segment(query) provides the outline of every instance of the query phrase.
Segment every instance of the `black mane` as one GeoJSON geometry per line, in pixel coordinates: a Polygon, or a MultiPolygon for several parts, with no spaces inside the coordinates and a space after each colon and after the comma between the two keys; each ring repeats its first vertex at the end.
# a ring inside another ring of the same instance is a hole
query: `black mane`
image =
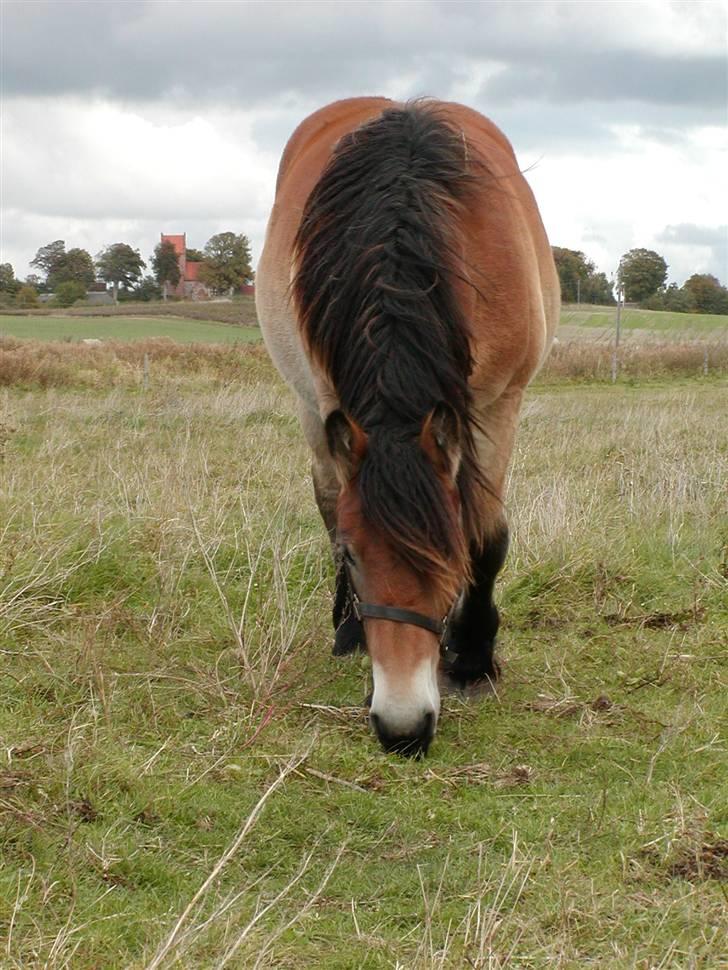
{"type": "Polygon", "coordinates": [[[469,204],[484,167],[475,157],[462,132],[450,126],[432,103],[418,102],[391,109],[343,138],[307,201],[295,243],[297,270],[293,288],[305,342],[330,377],[345,411],[369,434],[369,448],[361,470],[359,485],[366,517],[386,532],[413,566],[427,571],[453,557],[459,547],[477,538],[477,493],[483,484],[475,458],[469,377],[472,367],[469,327],[455,293],[455,280],[465,278],[460,250],[459,214],[469,204]],[[466,531],[453,526],[453,516],[438,480],[417,441],[425,417],[441,401],[456,411],[461,428],[462,459],[458,480],[466,531]]]}

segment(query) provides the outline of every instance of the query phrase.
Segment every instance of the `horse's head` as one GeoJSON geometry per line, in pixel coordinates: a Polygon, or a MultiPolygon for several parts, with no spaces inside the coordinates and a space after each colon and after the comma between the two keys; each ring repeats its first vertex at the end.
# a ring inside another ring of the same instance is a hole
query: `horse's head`
{"type": "Polygon", "coordinates": [[[328,444],[341,483],[337,509],[337,541],[353,594],[354,606],[364,625],[366,641],[372,664],[374,686],[369,720],[385,750],[414,755],[425,754],[435,732],[440,706],[438,672],[442,634],[440,623],[449,613],[467,577],[468,559],[460,512],[460,497],[456,482],[460,456],[460,431],[458,418],[448,405],[442,404],[433,409],[414,433],[375,431],[370,436],[341,410],[332,413],[325,424],[328,444]]]}

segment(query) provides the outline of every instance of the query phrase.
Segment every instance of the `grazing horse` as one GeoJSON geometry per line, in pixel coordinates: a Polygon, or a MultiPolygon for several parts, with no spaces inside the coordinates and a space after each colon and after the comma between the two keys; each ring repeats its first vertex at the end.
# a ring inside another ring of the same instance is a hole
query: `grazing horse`
{"type": "Polygon", "coordinates": [[[461,687],[499,674],[493,654],[499,619],[492,591],[509,543],[502,494],[524,389],[547,355],[559,313],[559,282],[537,206],[506,138],[493,123],[464,105],[426,100],[400,104],[383,98],[357,98],[336,102],[309,116],[292,135],[281,160],[274,205],[257,274],[256,299],[264,339],[276,367],[298,396],[300,421],[311,452],[315,498],[333,543],[337,572],[334,602],[335,655],[366,645],[372,662],[371,724],[385,749],[419,756],[427,752],[439,715],[438,670],[461,687]]]}

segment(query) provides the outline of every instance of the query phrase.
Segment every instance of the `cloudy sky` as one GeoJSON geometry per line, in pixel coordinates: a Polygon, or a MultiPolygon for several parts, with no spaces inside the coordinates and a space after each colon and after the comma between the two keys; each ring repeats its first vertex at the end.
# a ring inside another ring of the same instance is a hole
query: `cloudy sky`
{"type": "Polygon", "coordinates": [[[227,229],[248,234],[257,260],[272,199],[278,159],[288,136],[301,118],[328,101],[360,94],[381,94],[394,98],[428,95],[468,103],[493,119],[508,135],[535,191],[552,244],[583,250],[608,276],[615,271],[620,255],[632,247],[654,248],[667,258],[670,279],[680,283],[693,272],[712,272],[728,285],[727,198],[728,3],[724,0],[579,0],[575,2],[478,2],[474,0],[270,0],[259,2],[204,0],[0,0],[2,23],[2,261],[10,261],[21,278],[39,246],[59,238],[96,254],[106,244],[124,240],[148,257],[162,232],[186,232],[189,246],[202,247],[211,234],[227,229]]]}

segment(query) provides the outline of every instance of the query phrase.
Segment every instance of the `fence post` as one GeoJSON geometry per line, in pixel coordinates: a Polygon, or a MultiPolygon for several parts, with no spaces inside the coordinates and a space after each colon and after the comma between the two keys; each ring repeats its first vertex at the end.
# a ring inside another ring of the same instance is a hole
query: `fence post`
{"type": "Polygon", "coordinates": [[[616,323],[616,331],[612,357],[611,376],[612,383],[616,382],[618,367],[618,350],[620,338],[621,322],[621,302],[624,295],[624,291],[622,287],[617,287],[617,294],[616,323]]]}
{"type": "Polygon", "coordinates": [[[703,377],[708,375],[709,366],[708,362],[709,362],[708,346],[707,341],[704,346],[703,369],[703,377]]]}
{"type": "Polygon", "coordinates": [[[144,356],[143,371],[143,390],[146,391],[149,389],[149,355],[145,352],[144,356]]]}

